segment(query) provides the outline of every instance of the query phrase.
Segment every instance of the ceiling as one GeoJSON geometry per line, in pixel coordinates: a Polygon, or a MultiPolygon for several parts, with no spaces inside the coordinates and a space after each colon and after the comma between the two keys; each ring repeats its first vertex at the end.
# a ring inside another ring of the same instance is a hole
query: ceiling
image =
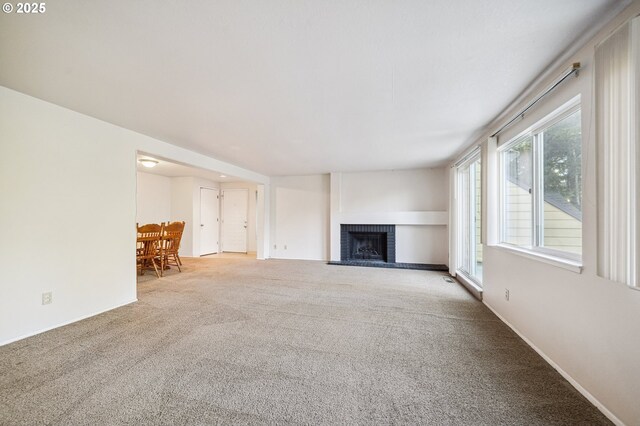
{"type": "Polygon", "coordinates": [[[416,0],[412,1],[372,0],[192,0],[188,2],[148,0],[67,0],[46,3],[47,11],[40,15],[0,14],[0,84],[71,109],[156,138],[267,175],[284,175],[439,166],[466,145],[575,39],[629,0],[416,0]]]}
{"type": "Polygon", "coordinates": [[[194,167],[182,164],[156,156],[139,153],[137,156],[137,170],[141,172],[171,177],[197,177],[209,180],[215,182],[235,182],[242,180],[233,176],[225,175],[219,172],[194,167]],[[144,166],[138,161],[144,159],[151,159],[158,162],[154,167],[150,168],[144,166]]]}

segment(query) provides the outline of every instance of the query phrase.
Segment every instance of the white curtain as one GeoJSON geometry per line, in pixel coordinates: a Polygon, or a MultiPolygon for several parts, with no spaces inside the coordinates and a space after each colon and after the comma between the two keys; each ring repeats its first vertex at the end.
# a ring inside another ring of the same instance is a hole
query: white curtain
{"type": "Polygon", "coordinates": [[[640,134],[640,44],[640,18],[636,17],[622,27],[597,47],[595,55],[595,89],[598,168],[598,274],[605,278],[632,286],[638,286],[637,275],[638,256],[640,252],[638,245],[638,210],[640,199],[638,195],[640,173],[636,172],[640,164],[640,151],[638,138],[640,134]]]}

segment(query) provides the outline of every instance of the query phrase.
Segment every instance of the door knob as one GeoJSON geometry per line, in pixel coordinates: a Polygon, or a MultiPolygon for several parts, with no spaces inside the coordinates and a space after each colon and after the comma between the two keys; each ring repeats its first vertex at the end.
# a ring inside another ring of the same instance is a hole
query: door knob
{"type": "Polygon", "coordinates": [[[202,224],[199,226],[203,227],[206,225],[202,224]]]}

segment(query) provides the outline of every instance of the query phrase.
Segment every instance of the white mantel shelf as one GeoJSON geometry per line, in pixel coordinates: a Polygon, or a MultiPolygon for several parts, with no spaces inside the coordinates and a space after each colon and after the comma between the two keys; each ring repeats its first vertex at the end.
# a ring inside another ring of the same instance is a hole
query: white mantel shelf
{"type": "Polygon", "coordinates": [[[448,211],[404,211],[402,212],[342,212],[338,214],[338,222],[342,224],[381,224],[404,225],[438,225],[440,226],[448,224],[448,211]]]}

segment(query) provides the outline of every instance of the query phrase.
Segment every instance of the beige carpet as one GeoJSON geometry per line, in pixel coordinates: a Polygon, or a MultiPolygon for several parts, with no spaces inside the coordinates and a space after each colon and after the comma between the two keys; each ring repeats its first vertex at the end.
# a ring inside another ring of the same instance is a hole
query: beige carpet
{"type": "Polygon", "coordinates": [[[170,272],[162,280],[148,274],[138,280],[140,302],[0,348],[0,425],[65,424],[339,424],[530,425],[609,424],[603,416],[495,316],[457,284],[446,283],[438,272],[330,266],[320,262],[220,258],[212,259],[185,259],[184,273],[170,272]]]}

